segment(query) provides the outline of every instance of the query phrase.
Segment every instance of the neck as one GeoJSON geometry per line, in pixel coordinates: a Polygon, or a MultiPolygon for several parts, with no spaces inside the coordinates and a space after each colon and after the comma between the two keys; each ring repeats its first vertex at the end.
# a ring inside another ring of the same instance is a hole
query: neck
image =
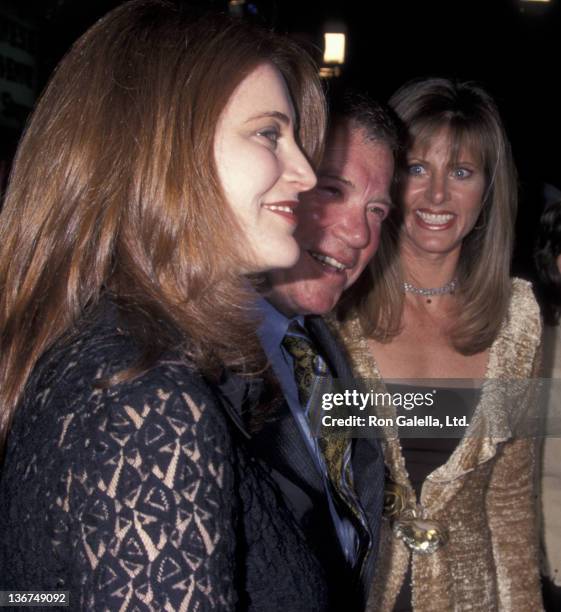
{"type": "Polygon", "coordinates": [[[288,319],[298,316],[301,313],[296,312],[286,301],[282,299],[282,295],[280,295],[273,290],[261,292],[261,296],[273,306],[277,311],[283,315],[288,319]]]}
{"type": "Polygon", "coordinates": [[[403,280],[408,282],[419,288],[431,288],[442,287],[454,279],[457,274],[457,267],[459,256],[459,251],[444,254],[432,253],[414,253],[403,244],[400,257],[400,261],[403,275],[403,280]]]}

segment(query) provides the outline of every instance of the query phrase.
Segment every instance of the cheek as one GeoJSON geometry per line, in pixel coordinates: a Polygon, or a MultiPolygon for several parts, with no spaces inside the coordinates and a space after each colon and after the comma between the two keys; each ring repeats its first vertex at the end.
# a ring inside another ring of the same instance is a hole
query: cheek
{"type": "Polygon", "coordinates": [[[419,189],[418,187],[414,187],[410,184],[410,180],[402,186],[401,196],[401,200],[404,213],[408,213],[413,206],[418,197],[419,189]]]}
{"type": "Polygon", "coordinates": [[[261,154],[254,159],[253,163],[248,164],[248,168],[246,170],[252,177],[258,190],[263,194],[267,192],[273,188],[279,180],[282,174],[282,170],[279,162],[275,156],[269,151],[262,151],[261,154]]]}
{"type": "Polygon", "coordinates": [[[469,217],[469,219],[475,223],[482,209],[483,203],[482,205],[483,194],[483,190],[474,190],[464,194],[463,200],[463,204],[462,208],[464,213],[469,217]]]}
{"type": "Polygon", "coordinates": [[[219,173],[220,181],[228,204],[231,209],[238,220],[246,222],[251,210],[251,197],[250,199],[251,185],[248,183],[247,178],[243,179],[244,175],[228,172],[219,173]],[[238,180],[236,180],[235,176],[238,176],[238,180]]]}
{"type": "Polygon", "coordinates": [[[334,205],[327,202],[321,202],[321,200],[316,200],[312,201],[306,201],[304,205],[301,209],[301,213],[299,216],[303,224],[310,226],[326,225],[329,224],[329,220],[333,215],[334,205]]]}
{"type": "Polygon", "coordinates": [[[279,165],[274,154],[261,146],[243,141],[228,142],[217,156],[218,174],[223,187],[227,193],[231,194],[236,199],[247,206],[270,190],[276,183],[280,175],[279,165]]]}
{"type": "Polygon", "coordinates": [[[383,231],[383,224],[382,220],[378,220],[371,224],[370,229],[370,241],[367,247],[363,251],[363,256],[369,261],[376,252],[378,248],[380,240],[381,231],[383,231]]]}
{"type": "Polygon", "coordinates": [[[320,206],[306,202],[305,204],[301,204],[298,210],[297,216],[298,224],[294,236],[305,244],[309,244],[313,241],[316,241],[321,234],[320,228],[325,228],[325,220],[320,206]]]}

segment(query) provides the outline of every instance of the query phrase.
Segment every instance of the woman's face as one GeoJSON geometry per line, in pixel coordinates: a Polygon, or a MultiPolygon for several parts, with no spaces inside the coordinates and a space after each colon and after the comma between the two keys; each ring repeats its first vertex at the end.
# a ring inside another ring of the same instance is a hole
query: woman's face
{"type": "Polygon", "coordinates": [[[404,247],[414,254],[438,254],[459,253],[463,239],[471,232],[475,225],[482,207],[482,203],[486,185],[485,175],[480,157],[467,148],[460,148],[456,159],[451,160],[451,143],[448,130],[443,128],[431,137],[414,143],[407,155],[407,163],[403,194],[404,212],[405,217],[402,232],[402,242],[404,247]]]}
{"type": "Polygon", "coordinates": [[[295,265],[299,256],[299,248],[293,236],[296,225],[295,209],[298,203],[299,194],[314,187],[317,178],[295,140],[295,122],[294,109],[283,77],[273,65],[267,63],[259,66],[238,85],[221,115],[216,131],[214,150],[219,179],[227,199],[245,233],[246,247],[244,254],[248,261],[248,273],[295,265]]]}

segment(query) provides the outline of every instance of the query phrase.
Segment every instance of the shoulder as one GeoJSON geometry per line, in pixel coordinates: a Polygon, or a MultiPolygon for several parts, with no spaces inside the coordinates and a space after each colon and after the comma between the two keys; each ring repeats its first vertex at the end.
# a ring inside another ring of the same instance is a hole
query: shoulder
{"type": "Polygon", "coordinates": [[[206,587],[192,597],[206,609],[207,600],[223,601],[225,609],[233,601],[232,580],[235,565],[233,520],[240,507],[236,491],[238,481],[245,476],[245,460],[220,403],[215,398],[214,390],[192,365],[172,354],[161,357],[152,368],[131,379],[112,385],[99,384],[106,378],[134,364],[140,354],[132,339],[114,326],[96,321],[86,325],[72,341],[46,355],[13,425],[0,491],[0,505],[7,520],[0,526],[21,541],[18,552],[27,571],[37,557],[39,570],[49,582],[56,571],[75,588],[86,608],[117,608],[122,605],[120,585],[150,584],[157,602],[170,601],[161,608],[179,609],[184,592],[178,588],[173,572],[161,573],[166,564],[175,564],[181,574],[206,587]],[[112,584],[101,578],[114,571],[116,579],[112,584]],[[134,559],[135,573],[130,574],[126,559],[134,559]],[[119,546],[127,533],[127,545],[119,546]]]}
{"type": "Polygon", "coordinates": [[[168,395],[180,395],[188,389],[191,393],[204,399],[213,395],[211,388],[193,364],[179,352],[169,351],[163,354],[149,366],[134,373],[143,361],[144,355],[142,349],[122,323],[113,304],[105,304],[95,315],[81,324],[79,330],[68,341],[60,343],[43,358],[33,375],[35,385],[41,388],[48,387],[52,392],[62,388],[74,398],[79,394],[85,397],[103,397],[112,403],[121,398],[152,393],[162,398],[168,395]],[[130,370],[131,376],[122,376],[122,382],[110,383],[116,378],[130,370]]]}
{"type": "Polygon", "coordinates": [[[507,319],[504,326],[508,329],[510,335],[532,343],[537,345],[540,341],[542,330],[542,324],[539,306],[534,295],[531,283],[520,278],[514,277],[511,282],[511,294],[507,319]]]}
{"type": "Polygon", "coordinates": [[[367,378],[378,377],[378,372],[377,367],[374,361],[357,314],[354,311],[349,313],[344,321],[340,321],[332,314],[325,317],[325,322],[330,331],[344,351],[352,369],[358,377],[367,378]]]}
{"type": "Polygon", "coordinates": [[[509,315],[513,316],[515,312],[519,312],[521,316],[530,317],[533,323],[541,326],[540,319],[540,311],[531,283],[523,279],[514,276],[511,280],[511,294],[509,315]]]}
{"type": "Polygon", "coordinates": [[[70,342],[54,350],[43,361],[34,375],[34,383],[28,390],[15,431],[17,439],[35,440],[41,446],[54,446],[52,454],[79,471],[88,461],[96,463],[103,461],[102,454],[91,449],[96,446],[117,453],[137,450],[153,460],[166,454],[165,444],[191,445],[196,442],[200,454],[229,454],[227,448],[232,444],[227,418],[214,390],[192,364],[172,353],[162,356],[151,368],[117,384],[110,384],[110,377],[125,371],[137,363],[141,355],[132,338],[122,331],[112,318],[104,316],[85,326],[70,342]]]}
{"type": "Polygon", "coordinates": [[[528,378],[532,376],[540,355],[542,326],[539,308],[533,293],[531,284],[519,278],[513,278],[511,282],[511,295],[507,314],[492,347],[489,363],[489,374],[491,378],[499,378],[505,375],[512,378],[528,378]]]}
{"type": "Polygon", "coordinates": [[[111,386],[99,388],[96,384],[105,372],[119,371],[128,361],[119,359],[99,365],[94,378],[81,376],[76,382],[76,390],[68,418],[71,424],[67,431],[65,438],[70,445],[72,432],[76,437],[73,441],[80,447],[94,440],[104,446],[107,441],[116,453],[120,449],[138,449],[140,453],[154,460],[167,454],[166,446],[173,445],[182,448],[180,455],[187,453],[187,447],[196,448],[196,453],[202,461],[207,456],[227,458],[231,444],[230,433],[226,416],[213,389],[193,366],[171,355],[161,358],[148,370],[131,379],[111,386]]]}
{"type": "Polygon", "coordinates": [[[344,321],[340,321],[332,312],[324,317],[323,316],[324,324],[335,338],[346,346],[354,344],[357,339],[362,337],[363,335],[358,316],[356,312],[353,311],[348,313],[344,321]]]}

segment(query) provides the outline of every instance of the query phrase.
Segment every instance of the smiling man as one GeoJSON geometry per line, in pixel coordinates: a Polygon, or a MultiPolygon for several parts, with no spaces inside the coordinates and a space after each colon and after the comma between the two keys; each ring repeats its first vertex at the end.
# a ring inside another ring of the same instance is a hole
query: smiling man
{"type": "Polygon", "coordinates": [[[263,323],[260,330],[260,339],[285,400],[272,418],[252,437],[256,451],[271,467],[283,494],[292,507],[305,535],[315,548],[327,574],[333,610],[363,610],[374,568],[382,506],[384,477],[382,452],[377,440],[358,439],[353,441],[313,437],[310,416],[316,410],[321,375],[346,387],[353,387],[352,373],[339,347],[320,316],[333,309],[343,292],[357,280],[377,249],[384,221],[392,206],[391,196],[395,161],[399,143],[397,127],[390,113],[378,103],[356,96],[344,101],[333,118],[316,187],[301,196],[297,209],[298,225],[295,236],[301,250],[300,258],[292,269],[276,270],[267,274],[268,287],[261,304],[263,323]]]}
{"type": "Polygon", "coordinates": [[[336,119],[327,141],[325,156],[318,173],[318,183],[315,189],[302,195],[297,211],[298,225],[295,235],[301,250],[300,259],[294,267],[270,272],[269,279],[272,289],[266,298],[280,311],[289,317],[298,314],[324,314],[332,310],[343,292],[355,282],[376,251],[383,222],[391,207],[391,190],[394,168],[394,156],[397,139],[390,119],[380,106],[369,104],[365,110],[362,102],[351,107],[353,114],[336,119]]]}

